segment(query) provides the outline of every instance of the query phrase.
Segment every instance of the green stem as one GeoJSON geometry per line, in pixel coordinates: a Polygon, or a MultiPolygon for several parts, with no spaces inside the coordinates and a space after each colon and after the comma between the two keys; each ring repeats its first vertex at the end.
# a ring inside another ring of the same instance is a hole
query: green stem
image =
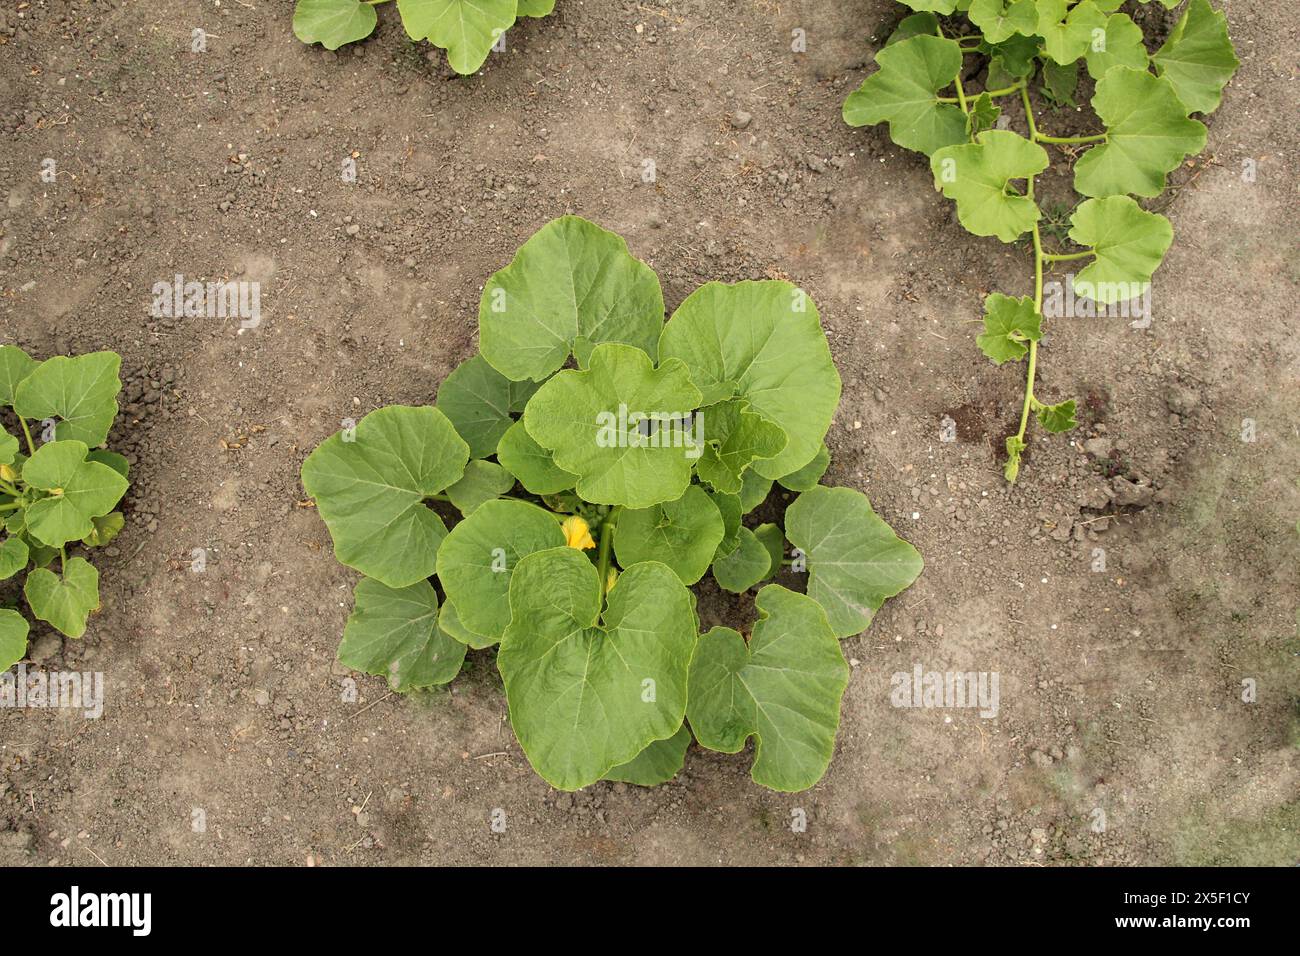
{"type": "Polygon", "coordinates": [[[24,434],[29,451],[29,456],[34,456],[36,451],[32,436],[25,419],[19,416],[19,420],[24,434]]]}
{"type": "Polygon", "coordinates": [[[1038,134],[1026,84],[1021,86],[1020,91],[1028,125],[1031,139],[1037,140],[1038,134]]]}
{"type": "Polygon", "coordinates": [[[1107,140],[1108,134],[1104,133],[1086,136],[1064,137],[1056,137],[1044,135],[1034,131],[1033,138],[1036,142],[1054,144],[1080,144],[1094,142],[1099,142],[1107,140]]]}
{"type": "MultiPolygon", "coordinates": [[[[957,96],[956,100],[964,114],[968,113],[968,110],[959,72],[954,80],[957,96]]],[[[942,26],[936,26],[936,35],[941,38],[945,38],[943,31],[942,26]]]]}
{"type": "MultiPolygon", "coordinates": [[[[993,98],[998,98],[1014,94],[1023,88],[1023,84],[1018,84],[1013,86],[996,90],[991,90],[981,91],[993,98]]],[[[937,100],[942,103],[960,103],[959,97],[937,97],[937,100]]],[[[974,94],[977,96],[982,94],[974,94]]]]}
{"type": "Polygon", "coordinates": [[[605,593],[615,528],[623,506],[614,506],[601,524],[597,569],[602,595],[605,593]]]}
{"type": "Polygon", "coordinates": [[[1064,254],[1052,254],[1044,253],[1041,257],[1044,262],[1052,262],[1077,260],[1089,257],[1095,255],[1095,251],[1091,249],[1080,252],[1064,254]]]}
{"type": "Polygon", "coordinates": [[[0,491],[18,498],[20,491],[12,484],[6,481],[0,480],[0,491]]]}
{"type": "MultiPolygon", "coordinates": [[[[1030,413],[1036,402],[1034,394],[1034,383],[1036,374],[1037,354],[1037,341],[1030,341],[1029,346],[1025,396],[1017,438],[1022,442],[1026,433],[1030,413]]],[[[1032,234],[1035,257],[1035,284],[1034,307],[1041,320],[1042,314],[1041,310],[1043,289],[1043,257],[1040,232],[1035,223],[1032,234]]],[[[1029,197],[1033,196],[1033,182],[1032,177],[1029,181],[1029,197]]]]}
{"type": "Polygon", "coordinates": [[[6,512],[15,510],[23,506],[17,502],[12,502],[7,504],[0,504],[0,512],[6,512]]]}
{"type": "Polygon", "coordinates": [[[60,565],[60,576],[66,576],[66,572],[65,568],[66,562],[66,551],[65,547],[59,547],[60,565]]]}

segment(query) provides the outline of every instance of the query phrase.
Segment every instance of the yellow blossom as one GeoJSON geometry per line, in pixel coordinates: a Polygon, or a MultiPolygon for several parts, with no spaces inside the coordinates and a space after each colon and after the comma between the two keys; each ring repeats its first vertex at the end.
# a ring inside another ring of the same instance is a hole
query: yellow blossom
{"type": "Polygon", "coordinates": [[[5,465],[0,465],[0,479],[8,481],[14,481],[17,477],[17,473],[15,469],[6,463],[5,465]]]}
{"type": "Polygon", "coordinates": [[[578,516],[569,516],[562,524],[562,530],[565,536],[567,546],[579,549],[590,549],[595,547],[595,543],[591,536],[589,527],[586,521],[578,516]]]}

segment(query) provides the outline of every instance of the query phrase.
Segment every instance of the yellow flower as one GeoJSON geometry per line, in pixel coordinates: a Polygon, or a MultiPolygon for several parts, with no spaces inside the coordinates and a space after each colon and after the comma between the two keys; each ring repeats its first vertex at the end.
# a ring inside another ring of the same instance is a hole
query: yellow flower
{"type": "Polygon", "coordinates": [[[589,527],[586,521],[578,516],[569,516],[562,524],[562,530],[565,536],[567,546],[579,549],[590,549],[595,547],[595,543],[591,536],[589,527]]]}
{"type": "Polygon", "coordinates": [[[16,470],[7,464],[5,465],[0,465],[0,479],[8,481],[12,481],[16,480],[17,476],[16,470]]]}

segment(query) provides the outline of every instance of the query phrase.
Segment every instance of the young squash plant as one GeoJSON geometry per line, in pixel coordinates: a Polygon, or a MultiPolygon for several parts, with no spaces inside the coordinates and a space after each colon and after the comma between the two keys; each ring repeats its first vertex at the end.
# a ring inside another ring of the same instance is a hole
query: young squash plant
{"type": "Polygon", "coordinates": [[[908,587],[922,570],[921,556],[879,517],[861,492],[818,484],[831,462],[824,441],[842,390],[816,307],[803,291],[784,281],[708,283],[690,295],[667,321],[659,279],[616,235],[578,217],[563,217],[537,231],[482,290],[478,353],[449,373],[431,407],[387,406],[324,441],[303,463],[302,479],[332,537],[337,559],[362,574],[338,654],[342,664],[386,678],[398,692],[445,683],[456,677],[468,649],[495,646],[514,732],[534,769],[555,788],[572,791],[604,779],[654,786],[675,776],[693,736],[703,747],[732,754],[756,737],[752,778],[770,788],[796,792],[817,783],[830,762],[849,673],[838,639],[864,631],[884,601],[908,587]],[[700,637],[694,588],[710,573],[721,588],[739,594],[757,587],[756,622],[740,630],[718,626],[700,637]],[[776,483],[799,495],[785,511],[785,527],[749,519],[776,483]],[[807,573],[806,594],[770,582],[787,564],[807,573]],[[461,516],[449,530],[443,514],[461,516]]]}
{"type": "MultiPolygon", "coordinates": [[[[1115,0],[901,0],[912,10],[876,55],[877,70],[843,104],[843,119],[853,127],[887,122],[893,143],[929,156],[936,188],[956,202],[959,221],[971,233],[1012,243],[1029,234],[1033,253],[1034,296],[988,295],[978,346],[996,364],[1027,359],[1026,385],[1018,431],[1006,439],[1005,477],[1012,483],[1017,479],[1031,412],[1047,432],[1064,432],[1077,425],[1075,399],[1047,404],[1034,389],[1043,324],[1043,267],[1066,261],[1084,264],[1073,280],[1073,294],[1103,307],[1148,295],[1150,279],[1172,241],[1172,226],[1164,216],[1147,210],[1134,198],[1151,200],[1165,191],[1167,175],[1206,144],[1206,127],[1191,114],[1207,114],[1218,108],[1222,91],[1238,66],[1223,14],[1214,12],[1208,0],[1190,0],[1167,40],[1150,54],[1142,30],[1115,0]],[[1084,198],[1073,210],[1068,237],[1074,248],[1055,252],[1044,245],[1034,182],[1053,160],[1045,145],[1073,157],[1073,189],[1084,198]],[[1090,101],[1098,132],[1074,136],[1051,136],[1040,130],[1034,101],[1071,105],[1083,71],[1096,83],[1090,101]],[[1010,130],[997,100],[1010,97],[1022,106],[1026,135],[1010,130]],[[974,77],[983,89],[968,87],[974,77]]],[[[1182,0],[1159,0],[1167,9],[1182,0]]]]}
{"type": "MultiPolygon", "coordinates": [[[[32,615],[73,639],[83,636],[89,615],[100,607],[98,572],[86,558],[67,553],[78,544],[88,549],[106,545],[124,527],[124,516],[115,509],[128,488],[128,461],[122,456],[102,448],[118,410],[120,356],[108,351],[73,357],[57,356],[38,363],[15,345],[0,346],[0,406],[14,413],[17,435],[0,429],[0,582],[25,574],[23,593],[32,615]],[[41,436],[39,445],[33,436],[33,423],[41,436]]],[[[0,670],[6,670],[26,655],[29,622],[15,607],[0,607],[0,670]]]]}
{"type": "MultiPolygon", "coordinates": [[[[395,0],[398,12],[407,35],[414,41],[425,40],[446,51],[449,63],[456,72],[463,75],[473,74],[481,67],[501,36],[521,17],[544,17],[553,12],[556,0],[395,0]]],[[[308,44],[320,42],[328,51],[366,38],[375,30],[378,20],[376,7],[390,0],[297,0],[293,20],[293,30],[297,39],[308,44]]]]}

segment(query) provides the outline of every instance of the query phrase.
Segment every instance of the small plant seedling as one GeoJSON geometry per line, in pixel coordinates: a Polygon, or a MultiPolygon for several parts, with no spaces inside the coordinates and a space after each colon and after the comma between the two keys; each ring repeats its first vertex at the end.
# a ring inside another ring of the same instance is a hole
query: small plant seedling
{"type": "MultiPolygon", "coordinates": [[[[78,544],[88,549],[105,545],[124,527],[124,516],[115,509],[128,488],[128,461],[122,456],[102,448],[118,410],[120,356],[112,352],[98,352],[76,357],[57,356],[38,363],[15,345],[0,346],[0,407],[12,410],[20,437],[0,429],[0,518],[4,533],[0,543],[0,582],[25,574],[23,593],[32,615],[73,639],[83,636],[89,615],[100,606],[97,569],[83,557],[67,553],[78,544]],[[41,442],[32,435],[35,426],[41,442]]],[[[29,621],[13,606],[0,608],[0,670],[7,669],[26,656],[29,621]]]]}
{"type": "MultiPolygon", "coordinates": [[[[1091,303],[1083,314],[1094,315],[1099,307],[1124,306],[1140,296],[1148,301],[1149,281],[1172,241],[1172,226],[1164,216],[1144,209],[1134,197],[1150,200],[1165,191],[1167,175],[1206,146],[1206,126],[1191,115],[1212,113],[1238,65],[1223,17],[1205,0],[1191,0],[1162,47],[1149,55],[1142,30],[1115,0],[901,0],[915,12],[904,18],[875,58],[879,69],[845,100],[842,117],[852,126],[887,123],[893,143],[929,156],[936,188],[956,202],[959,221],[971,233],[1013,243],[1028,233],[1033,243],[1034,296],[988,295],[979,347],[996,364],[1027,359],[1026,386],[1018,431],[1006,439],[1005,477],[1012,483],[1017,479],[1031,412],[1048,432],[1063,432],[1076,426],[1074,398],[1047,405],[1034,391],[1038,352],[1044,333],[1044,266],[1069,261],[1084,265],[1073,279],[1073,294],[1091,303]],[[1073,189],[1084,198],[1071,212],[1067,236],[1077,249],[1057,252],[1044,248],[1043,233],[1055,234],[1035,198],[1035,179],[1050,166],[1046,145],[1075,156],[1073,189]],[[1071,105],[1083,71],[1096,83],[1090,102],[1100,131],[1076,136],[1049,136],[1039,129],[1033,101],[1071,105]],[[1011,96],[1022,104],[1027,137],[1010,129],[996,101],[1011,96]],[[978,72],[983,90],[966,86],[978,72]]],[[[1159,0],[1170,9],[1182,0],[1159,0]]]]}
{"type": "MultiPolygon", "coordinates": [[[[544,17],[553,12],[556,0],[397,0],[397,9],[406,33],[414,41],[425,40],[446,51],[449,63],[456,72],[463,75],[473,74],[482,66],[492,49],[500,43],[506,31],[521,17],[544,17]]],[[[293,30],[298,39],[307,44],[320,42],[328,51],[366,38],[375,30],[378,19],[376,7],[390,0],[297,0],[293,20],[293,30]]]]}
{"type": "Polygon", "coordinates": [[[678,772],[693,736],[705,748],[733,754],[757,737],[752,777],[766,787],[793,792],[815,785],[830,763],[849,671],[838,639],[864,631],[885,600],[910,586],[923,568],[919,553],[890,529],[859,491],[819,484],[831,461],[824,441],[842,390],[816,307],[803,291],[784,281],[708,283],[686,298],[667,321],[659,279],[616,235],[575,216],[544,225],[485,286],[479,310],[479,351],[447,376],[432,407],[387,406],[321,443],[303,463],[302,481],[330,532],[338,561],[362,573],[338,655],[343,664],[387,679],[398,692],[447,683],[459,673],[467,649],[496,646],[512,726],[532,766],[551,786],[574,791],[603,778],[653,786],[678,772]],[[694,588],[709,574],[724,591],[756,593],[757,620],[740,630],[717,626],[701,637],[694,588]],[[748,519],[776,483],[796,494],[780,525],[748,519]],[[806,594],[770,582],[785,565],[807,574],[806,594]],[[450,531],[441,515],[461,514],[450,531]]]}

